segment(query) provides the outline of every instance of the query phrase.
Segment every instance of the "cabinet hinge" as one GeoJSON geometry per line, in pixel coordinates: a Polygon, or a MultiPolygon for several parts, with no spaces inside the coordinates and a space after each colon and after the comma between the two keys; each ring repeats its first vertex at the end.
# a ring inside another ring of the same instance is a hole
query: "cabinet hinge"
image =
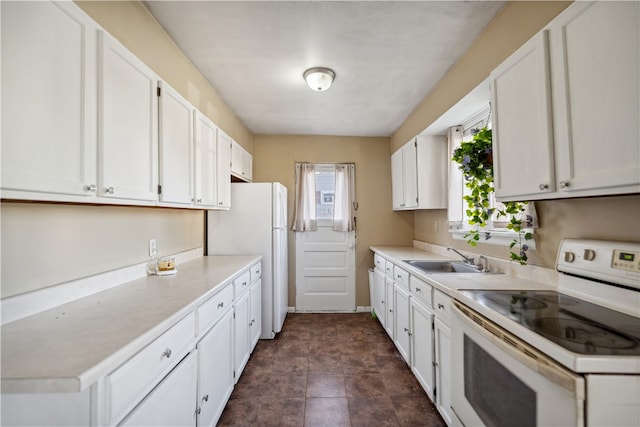
{"type": "Polygon", "coordinates": [[[433,321],[431,325],[432,326],[432,330],[435,330],[435,324],[433,321]]]}
{"type": "Polygon", "coordinates": [[[157,96],[160,97],[161,95],[161,87],[157,87],[157,96]]]}
{"type": "Polygon", "coordinates": [[[236,372],[234,369],[233,374],[233,378],[237,377],[236,376],[236,372]]]}
{"type": "Polygon", "coordinates": [[[416,203],[419,203],[419,199],[420,198],[416,197],[416,203]]]}
{"type": "Polygon", "coordinates": [[[418,148],[417,147],[417,140],[414,140],[414,147],[418,148]]]}
{"type": "Polygon", "coordinates": [[[434,401],[436,401],[437,392],[437,388],[435,386],[434,388],[433,394],[434,396],[434,401]]]}
{"type": "Polygon", "coordinates": [[[162,185],[158,185],[158,194],[162,194],[162,185]]]}

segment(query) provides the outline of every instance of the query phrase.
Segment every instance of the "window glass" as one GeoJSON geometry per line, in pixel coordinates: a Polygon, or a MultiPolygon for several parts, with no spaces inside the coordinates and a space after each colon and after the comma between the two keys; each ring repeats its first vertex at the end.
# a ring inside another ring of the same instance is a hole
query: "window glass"
{"type": "Polygon", "coordinates": [[[316,216],[317,220],[333,220],[335,185],[335,167],[332,165],[317,165],[316,170],[316,216]]]}

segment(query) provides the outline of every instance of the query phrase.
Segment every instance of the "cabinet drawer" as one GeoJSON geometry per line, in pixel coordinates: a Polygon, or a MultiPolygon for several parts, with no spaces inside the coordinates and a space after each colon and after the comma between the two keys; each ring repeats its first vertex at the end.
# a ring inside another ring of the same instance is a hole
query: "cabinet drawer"
{"type": "Polygon", "coordinates": [[[386,276],[392,279],[394,279],[394,265],[391,261],[387,260],[385,262],[385,268],[386,276]]]}
{"type": "Polygon", "coordinates": [[[194,342],[195,316],[192,312],[169,329],[108,376],[107,381],[110,404],[109,415],[109,424],[113,424],[130,410],[154,387],[156,383],[180,361],[189,349],[189,345],[194,342]]]}
{"type": "Polygon", "coordinates": [[[374,267],[382,272],[385,272],[385,264],[386,260],[380,255],[376,253],[375,255],[374,253],[374,267]]]}
{"type": "Polygon", "coordinates": [[[206,332],[228,309],[232,307],[233,299],[233,286],[227,285],[224,289],[216,294],[197,308],[198,322],[198,336],[200,336],[206,332]]]}
{"type": "Polygon", "coordinates": [[[410,276],[410,288],[412,295],[426,304],[429,308],[433,307],[433,299],[432,295],[433,291],[433,287],[422,280],[414,276],[410,276]]]}
{"type": "Polygon", "coordinates": [[[255,283],[256,282],[261,278],[261,274],[262,270],[261,267],[261,263],[259,262],[251,267],[250,269],[251,283],[255,283]]]}
{"type": "Polygon", "coordinates": [[[394,280],[397,285],[406,290],[409,291],[409,273],[405,270],[395,265],[394,268],[394,280]]]}
{"type": "Polygon", "coordinates": [[[234,300],[237,300],[239,296],[240,296],[248,290],[251,283],[251,273],[248,269],[235,279],[233,280],[234,292],[234,300]]]}
{"type": "Polygon", "coordinates": [[[433,303],[435,311],[436,316],[446,320],[450,320],[451,305],[451,298],[438,290],[434,290],[433,303]]]}

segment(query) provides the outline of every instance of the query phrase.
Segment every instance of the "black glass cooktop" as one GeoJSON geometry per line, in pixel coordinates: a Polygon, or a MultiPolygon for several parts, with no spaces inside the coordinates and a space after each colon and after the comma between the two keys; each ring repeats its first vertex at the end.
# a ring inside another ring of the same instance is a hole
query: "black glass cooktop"
{"type": "Polygon", "coordinates": [[[590,355],[640,355],[640,319],[608,308],[553,291],[463,290],[461,292],[484,306],[501,314],[572,352],[590,355]]]}

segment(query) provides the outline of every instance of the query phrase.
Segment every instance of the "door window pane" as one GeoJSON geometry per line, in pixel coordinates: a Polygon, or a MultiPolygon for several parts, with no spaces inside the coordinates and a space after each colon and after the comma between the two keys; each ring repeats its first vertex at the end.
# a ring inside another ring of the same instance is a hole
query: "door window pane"
{"type": "Polygon", "coordinates": [[[335,186],[335,165],[316,165],[316,216],[317,220],[332,220],[333,218],[335,186]]]}

